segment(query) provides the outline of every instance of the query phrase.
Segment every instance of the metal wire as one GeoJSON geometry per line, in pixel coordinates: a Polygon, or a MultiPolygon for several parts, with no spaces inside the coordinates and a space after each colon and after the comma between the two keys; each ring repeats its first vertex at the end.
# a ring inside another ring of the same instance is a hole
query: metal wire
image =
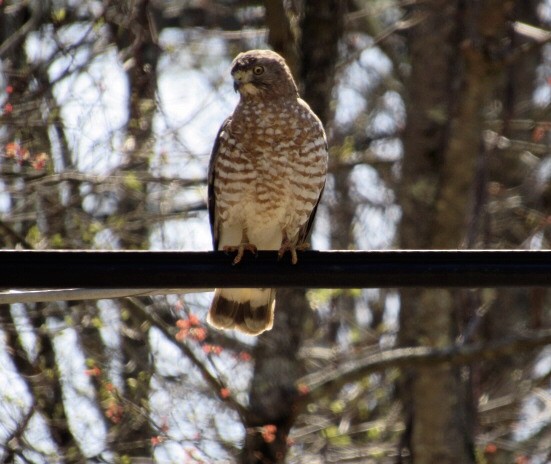
{"type": "Polygon", "coordinates": [[[392,251],[311,251],[299,252],[299,263],[292,266],[288,255],[278,261],[276,252],[262,251],[256,256],[246,253],[242,262],[232,266],[232,257],[220,252],[132,251],[18,251],[0,251],[0,288],[130,288],[146,289],[169,288],[267,287],[346,288],[418,287],[518,287],[551,286],[551,251],[481,250],[444,250],[428,251],[414,250],[392,251]]]}

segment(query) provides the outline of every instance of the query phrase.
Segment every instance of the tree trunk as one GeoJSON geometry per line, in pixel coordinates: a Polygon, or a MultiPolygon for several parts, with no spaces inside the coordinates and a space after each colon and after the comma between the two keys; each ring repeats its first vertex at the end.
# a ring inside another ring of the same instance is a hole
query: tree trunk
{"type": "MultiPolygon", "coordinates": [[[[125,159],[118,169],[122,176],[131,176],[135,179],[137,173],[147,173],[153,144],[153,118],[156,110],[157,64],[161,53],[153,20],[152,11],[153,6],[149,0],[138,0],[134,2],[109,2],[105,15],[126,70],[129,88],[128,121],[126,129],[125,159]]],[[[148,343],[149,324],[138,314],[134,314],[131,308],[123,308],[121,343],[124,367],[123,375],[127,389],[125,395],[134,406],[125,411],[122,424],[117,428],[117,440],[136,443],[131,449],[123,453],[130,456],[151,456],[151,438],[154,434],[149,417],[149,383],[153,371],[148,343]]],[[[117,216],[125,219],[120,230],[120,244],[123,249],[147,249],[149,245],[149,230],[146,219],[147,184],[133,181],[131,186],[123,185],[119,191],[117,216]]]]}
{"type": "MultiPolygon", "coordinates": [[[[404,136],[404,156],[400,197],[403,213],[400,228],[400,245],[404,248],[456,248],[461,246],[465,239],[472,200],[477,158],[482,148],[483,113],[493,89],[491,85],[502,70],[502,65],[495,60],[497,48],[506,36],[508,4],[491,0],[474,5],[435,0],[414,8],[427,16],[410,32],[411,74],[408,85],[407,115],[408,121],[404,136]]],[[[422,368],[409,373],[403,389],[403,399],[408,417],[402,457],[402,462],[429,463],[474,463],[473,435],[467,377],[456,367],[445,365],[436,368],[422,368]]],[[[401,291],[400,340],[402,345],[423,345],[441,347],[453,344],[458,334],[457,319],[457,292],[442,289],[436,291],[410,289],[401,291]]]]}
{"type": "Polygon", "coordinates": [[[298,405],[300,395],[295,381],[305,374],[303,364],[297,355],[305,337],[313,332],[313,315],[303,289],[286,289],[279,291],[275,320],[273,329],[260,336],[253,353],[255,368],[249,396],[249,406],[245,425],[247,434],[241,460],[242,464],[261,463],[279,463],[284,461],[288,446],[288,434],[299,412],[298,405]]]}

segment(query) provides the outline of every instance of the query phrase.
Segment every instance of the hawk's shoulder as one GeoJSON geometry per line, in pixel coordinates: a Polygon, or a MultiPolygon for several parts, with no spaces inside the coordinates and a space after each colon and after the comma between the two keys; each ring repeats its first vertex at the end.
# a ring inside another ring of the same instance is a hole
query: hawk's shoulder
{"type": "Polygon", "coordinates": [[[208,192],[208,196],[207,203],[214,250],[217,250],[218,246],[218,235],[215,212],[215,201],[214,182],[216,173],[214,168],[217,157],[220,151],[220,147],[222,142],[222,136],[225,131],[227,131],[231,123],[232,118],[228,117],[222,124],[217,133],[211,154],[209,163],[207,180],[208,192]]]}

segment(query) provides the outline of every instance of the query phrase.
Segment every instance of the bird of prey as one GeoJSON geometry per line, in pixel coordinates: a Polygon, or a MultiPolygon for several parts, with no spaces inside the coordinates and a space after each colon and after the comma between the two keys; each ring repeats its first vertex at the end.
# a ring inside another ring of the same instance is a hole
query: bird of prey
{"type": "MultiPolygon", "coordinates": [[[[319,119],[300,97],[289,67],[280,55],[270,50],[251,50],[238,55],[232,63],[231,74],[241,98],[232,115],[225,120],[217,134],[209,165],[208,188],[209,215],[214,249],[236,253],[234,264],[239,263],[245,251],[268,250],[279,250],[279,257],[289,251],[293,265],[297,262],[296,250],[304,248],[324,186],[327,169],[328,149],[324,129],[319,119]]],[[[214,328],[235,329],[251,335],[257,335],[272,328],[275,302],[275,289],[216,289],[207,320],[214,328]]]]}

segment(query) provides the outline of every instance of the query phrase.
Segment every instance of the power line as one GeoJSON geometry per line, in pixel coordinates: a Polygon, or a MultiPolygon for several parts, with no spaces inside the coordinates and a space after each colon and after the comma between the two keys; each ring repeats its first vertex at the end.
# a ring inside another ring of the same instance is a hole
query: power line
{"type": "Polygon", "coordinates": [[[288,255],[278,262],[276,252],[262,251],[256,256],[247,253],[240,264],[232,266],[232,257],[220,252],[132,251],[39,251],[17,250],[13,251],[0,251],[0,287],[5,288],[145,288],[282,287],[333,288],[426,287],[496,287],[551,286],[551,251],[502,250],[370,251],[313,251],[299,252],[299,263],[293,266],[288,255]]]}

